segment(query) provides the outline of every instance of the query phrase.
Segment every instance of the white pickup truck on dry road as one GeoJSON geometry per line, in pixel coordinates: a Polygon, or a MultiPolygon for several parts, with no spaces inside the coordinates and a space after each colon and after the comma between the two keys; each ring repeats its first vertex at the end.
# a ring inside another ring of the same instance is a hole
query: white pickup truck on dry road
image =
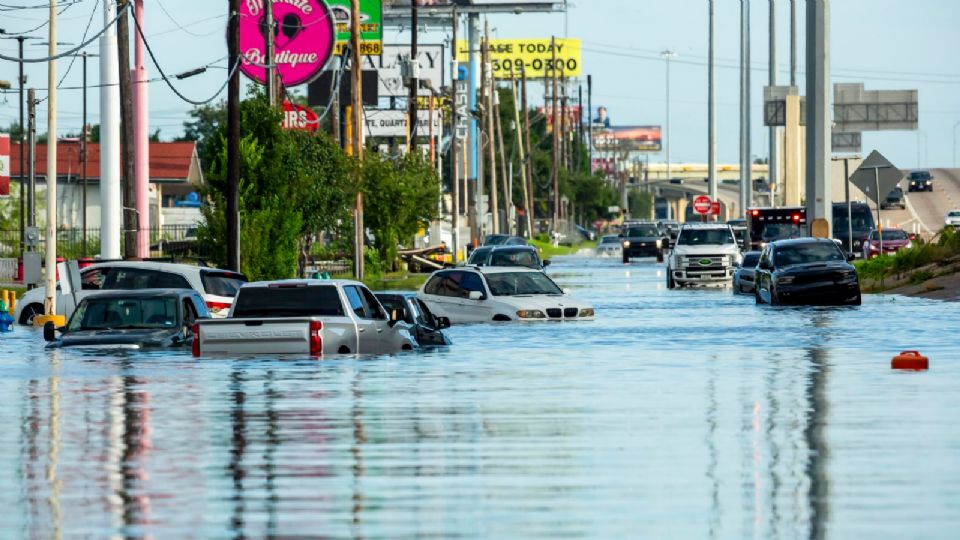
{"type": "Polygon", "coordinates": [[[230,355],[300,355],[321,356],[337,354],[387,354],[412,349],[417,345],[401,312],[388,314],[373,294],[362,283],[339,280],[291,280],[249,283],[240,288],[227,319],[210,319],[198,321],[194,329],[193,356],[230,355]]]}

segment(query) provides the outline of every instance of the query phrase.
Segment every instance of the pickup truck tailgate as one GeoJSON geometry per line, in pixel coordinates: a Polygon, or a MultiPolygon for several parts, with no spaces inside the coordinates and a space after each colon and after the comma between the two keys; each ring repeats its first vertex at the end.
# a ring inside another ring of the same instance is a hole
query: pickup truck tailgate
{"type": "Polygon", "coordinates": [[[311,322],[321,324],[320,337],[322,341],[323,354],[335,354],[346,343],[351,351],[356,351],[356,335],[352,320],[336,318],[331,321],[326,318],[290,318],[209,319],[198,322],[199,354],[204,356],[211,355],[255,355],[259,354],[278,355],[290,354],[295,355],[306,355],[311,353],[311,322]]]}

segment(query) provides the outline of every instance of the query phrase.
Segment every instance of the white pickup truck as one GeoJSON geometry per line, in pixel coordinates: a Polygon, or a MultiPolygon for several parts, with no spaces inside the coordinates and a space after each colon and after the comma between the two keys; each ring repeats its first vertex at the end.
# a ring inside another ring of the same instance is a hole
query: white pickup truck
{"type": "Polygon", "coordinates": [[[234,355],[301,355],[320,356],[338,354],[385,354],[414,349],[416,343],[402,313],[388,314],[373,294],[362,283],[340,280],[291,280],[285,281],[248,283],[240,288],[227,319],[201,319],[194,327],[193,356],[234,355]]]}
{"type": "Polygon", "coordinates": [[[724,285],[731,284],[733,275],[741,261],[741,253],[733,231],[729,225],[718,223],[707,223],[703,224],[684,224],[681,228],[674,246],[667,262],[666,283],[668,289],[691,285],[724,285]]]}

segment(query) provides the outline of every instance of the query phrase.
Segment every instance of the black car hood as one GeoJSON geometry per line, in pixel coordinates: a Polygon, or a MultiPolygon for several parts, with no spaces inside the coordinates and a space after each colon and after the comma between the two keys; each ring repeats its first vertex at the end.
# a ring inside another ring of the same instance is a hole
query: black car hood
{"type": "Polygon", "coordinates": [[[52,342],[50,346],[67,347],[85,347],[127,345],[135,345],[143,347],[157,347],[171,345],[174,337],[179,334],[179,329],[115,329],[113,330],[90,330],[67,333],[61,336],[59,340],[52,342]]]}
{"type": "Polygon", "coordinates": [[[818,262],[792,265],[778,270],[778,273],[782,275],[801,274],[815,273],[825,271],[855,271],[855,267],[844,261],[836,261],[832,262],[818,262]]]}
{"type": "Polygon", "coordinates": [[[628,240],[632,242],[635,241],[645,241],[654,242],[663,238],[664,237],[658,236],[625,236],[622,240],[628,240]]]}

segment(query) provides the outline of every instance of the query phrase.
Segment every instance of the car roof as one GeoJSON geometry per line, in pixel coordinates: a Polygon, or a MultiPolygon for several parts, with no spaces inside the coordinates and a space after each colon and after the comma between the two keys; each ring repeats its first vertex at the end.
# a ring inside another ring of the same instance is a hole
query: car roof
{"type": "Polygon", "coordinates": [[[476,273],[485,274],[510,273],[520,272],[527,273],[538,273],[543,274],[543,272],[539,270],[523,266],[483,266],[467,265],[449,270],[465,270],[472,271],[476,273]]]}
{"type": "Polygon", "coordinates": [[[701,229],[728,229],[732,227],[725,223],[684,223],[682,228],[701,229]]]}
{"type": "Polygon", "coordinates": [[[395,296],[407,298],[416,298],[417,295],[416,291],[375,291],[374,293],[377,297],[386,296],[395,296]]]}
{"type": "Polygon", "coordinates": [[[163,270],[183,273],[196,271],[199,272],[207,272],[228,273],[242,275],[241,273],[228,270],[187,264],[149,261],[105,261],[92,264],[87,268],[119,267],[122,268],[139,268],[155,270],[163,270]]]}
{"type": "Polygon", "coordinates": [[[164,288],[160,289],[113,290],[96,292],[89,295],[83,299],[116,298],[132,298],[136,297],[151,298],[168,296],[187,297],[192,297],[198,294],[194,289],[184,289],[164,288]]]}
{"type": "Polygon", "coordinates": [[[823,243],[836,246],[834,239],[828,238],[820,238],[806,237],[804,238],[799,238],[778,240],[770,243],[770,247],[787,247],[797,245],[823,243]]]}
{"type": "Polygon", "coordinates": [[[273,286],[275,287],[283,285],[294,286],[318,286],[331,285],[335,286],[354,285],[364,285],[359,282],[351,280],[335,279],[324,280],[320,279],[288,279],[286,280],[262,281],[244,283],[240,288],[267,288],[273,286]]]}

